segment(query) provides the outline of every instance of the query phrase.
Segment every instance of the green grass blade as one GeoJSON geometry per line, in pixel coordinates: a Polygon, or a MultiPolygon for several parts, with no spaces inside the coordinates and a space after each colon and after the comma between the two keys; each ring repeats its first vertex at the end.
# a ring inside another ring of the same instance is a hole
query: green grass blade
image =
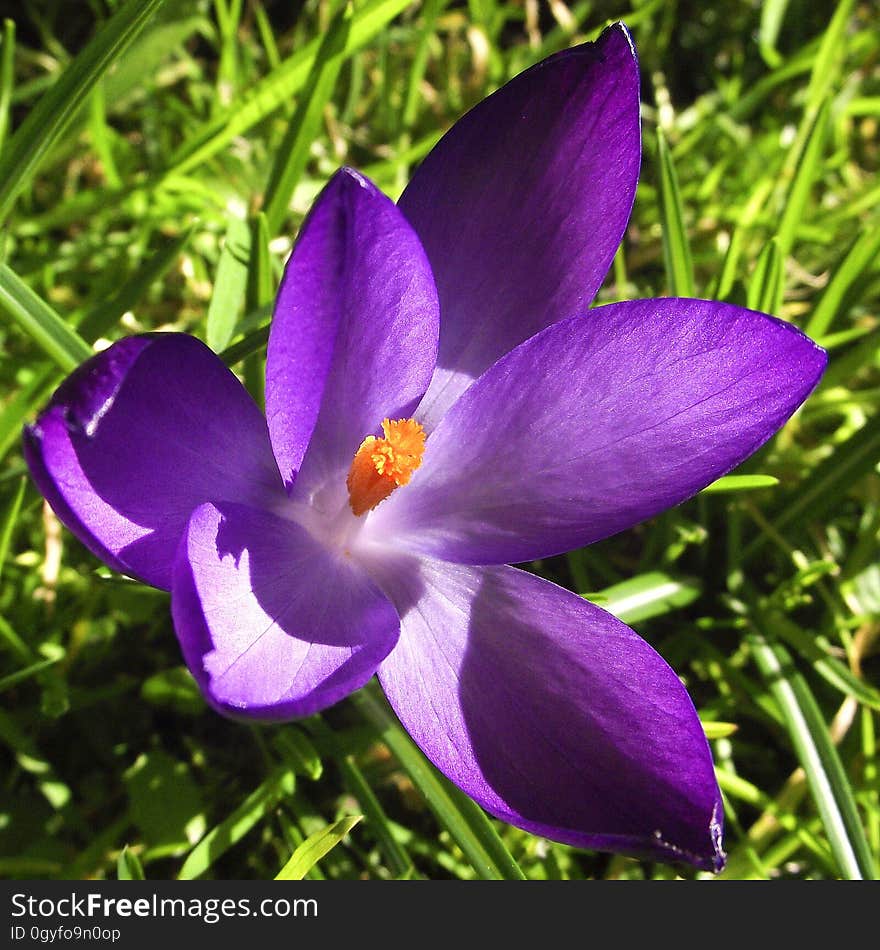
{"type": "Polygon", "coordinates": [[[825,335],[818,335],[813,338],[817,344],[830,352],[841,348],[855,341],[861,340],[865,337],[876,333],[876,328],[869,326],[857,326],[850,329],[832,333],[825,335]]]}
{"type": "Polygon", "coordinates": [[[852,697],[868,707],[880,711],[880,691],[858,677],[842,662],[831,653],[831,646],[823,639],[814,636],[802,629],[783,613],[775,612],[762,613],[761,622],[774,637],[784,641],[813,666],[817,674],[841,693],[852,697]]]}
{"type": "Polygon", "coordinates": [[[22,477],[19,482],[14,495],[0,527],[0,576],[2,576],[3,568],[9,553],[12,540],[19,516],[27,485],[27,479],[22,477]]]}
{"type": "Polygon", "coordinates": [[[353,827],[361,821],[363,816],[345,816],[308,837],[294,852],[292,856],[276,876],[275,880],[302,880],[311,868],[315,865],[343,840],[353,827]]]}
{"type": "Polygon", "coordinates": [[[880,457],[880,416],[876,416],[847,440],[836,448],[833,453],[818,466],[773,521],[774,528],[778,531],[798,522],[807,515],[812,519],[820,519],[849,491],[858,479],[872,470],[880,457]]]}
{"type": "Polygon", "coordinates": [[[94,354],[90,346],[56,314],[54,310],[23,282],[13,270],[4,264],[0,264],[0,306],[27,335],[65,372],[69,372],[94,354]]]}
{"type": "MultiPolygon", "coordinates": [[[[260,211],[251,222],[251,249],[245,298],[247,313],[270,312],[275,293],[275,274],[270,246],[270,234],[266,215],[260,211]]],[[[243,377],[245,385],[255,402],[262,407],[265,403],[265,362],[258,351],[249,355],[245,360],[243,370],[243,377]]]]}
{"type": "Polygon", "coordinates": [[[399,152],[392,159],[373,163],[363,166],[359,166],[365,175],[375,182],[388,186],[388,191],[399,177],[401,170],[416,162],[420,161],[437,143],[442,136],[442,130],[434,130],[417,141],[407,149],[399,152]]]}
{"type": "Polygon", "coordinates": [[[274,72],[281,64],[281,58],[270,21],[260,0],[253,0],[252,7],[257,27],[268,63],[274,72]]]}
{"type": "Polygon", "coordinates": [[[421,84],[427,67],[436,20],[450,0],[426,0],[421,13],[422,24],[419,30],[417,43],[407,81],[407,86],[402,113],[402,126],[409,129],[415,122],[421,99],[421,84]]]}
{"type": "Polygon", "coordinates": [[[789,653],[780,645],[770,643],[761,633],[753,632],[746,637],[756,662],[784,716],[794,749],[804,770],[841,876],[846,879],[875,879],[873,860],[858,813],[850,784],[819,708],[805,680],[794,668],[789,653]]]}
{"type": "Polygon", "coordinates": [[[292,769],[284,768],[275,771],[224,820],[205,835],[192,850],[186,859],[178,876],[180,880],[194,879],[204,874],[219,857],[240,840],[284,797],[292,794],[295,787],[295,777],[292,769]]]}
{"type": "Polygon", "coordinates": [[[782,24],[788,4],[788,0],[764,0],[761,11],[761,17],[758,37],[759,41],[759,50],[766,63],[773,69],[782,63],[782,58],[776,49],[776,45],[782,24]]]}
{"type": "Polygon", "coordinates": [[[806,333],[815,338],[824,336],[835,319],[840,313],[846,297],[868,268],[875,264],[880,254],[880,221],[876,220],[865,228],[852,245],[846,256],[834,273],[822,296],[805,328],[806,333]]]}
{"type": "Polygon", "coordinates": [[[702,494],[736,493],[763,489],[773,487],[779,484],[779,480],[773,476],[761,474],[752,475],[731,475],[722,477],[703,489],[702,494]]]}
{"type": "Polygon", "coordinates": [[[0,410],[0,458],[4,458],[13,447],[20,445],[22,425],[35,406],[40,406],[46,401],[57,386],[59,371],[54,364],[41,364],[31,382],[12,396],[0,410]]]}
{"type": "Polygon", "coordinates": [[[712,721],[702,721],[701,724],[707,739],[712,740],[727,738],[737,732],[738,727],[736,723],[717,721],[712,721]]]}
{"type": "MultiPolygon", "coordinates": [[[[253,87],[240,102],[235,103],[196,133],[172,159],[168,174],[179,174],[205,161],[270,114],[288,103],[305,85],[321,45],[321,40],[316,38],[297,51],[276,70],[253,87]]],[[[345,50],[342,55],[346,58],[364,46],[379,34],[389,22],[407,7],[409,0],[370,0],[354,12],[345,50]]]]}
{"type": "Polygon", "coordinates": [[[366,820],[365,827],[374,837],[385,855],[390,870],[395,878],[412,878],[416,872],[412,861],[405,848],[397,839],[382,805],[367,781],[358,765],[354,755],[347,754],[348,744],[344,745],[336,733],[331,730],[319,715],[309,721],[310,729],[326,744],[338,766],[346,787],[356,798],[366,820]]]}
{"type": "Polygon", "coordinates": [[[877,747],[874,716],[870,709],[861,709],[861,718],[862,736],[861,749],[864,763],[863,770],[863,776],[866,788],[871,790],[866,793],[867,803],[867,829],[868,837],[875,855],[880,855],[880,784],[878,780],[880,773],[877,766],[877,747]]]}
{"type": "MultiPolygon", "coordinates": [[[[725,769],[717,768],[716,773],[720,787],[724,793],[774,817],[781,828],[797,836],[802,844],[816,855],[820,855],[823,861],[830,856],[824,843],[808,830],[795,813],[785,808],[783,803],[771,797],[740,776],[725,769]]],[[[729,856],[728,866],[721,875],[721,879],[737,879],[743,876],[742,871],[735,866],[743,864],[744,852],[752,843],[747,839],[740,846],[740,851],[729,856]]],[[[836,870],[832,863],[831,872],[836,870]]]]}
{"type": "Polygon", "coordinates": [[[334,19],[319,48],[295,112],[280,146],[267,189],[265,203],[265,213],[270,234],[277,233],[287,214],[290,201],[308,160],[310,147],[316,135],[325,108],[333,93],[344,58],[352,23],[352,9],[348,3],[334,19]]]}
{"type": "Polygon", "coordinates": [[[354,694],[352,699],[356,706],[376,728],[379,734],[424,797],[430,808],[458,845],[479,876],[486,879],[524,879],[523,873],[506,848],[482,809],[440,776],[399,724],[384,702],[365,688],[354,694]]]}
{"type": "Polygon", "coordinates": [[[391,872],[398,878],[408,878],[413,876],[415,872],[414,866],[405,849],[397,840],[382,805],[367,782],[352,756],[346,756],[337,760],[341,773],[347,786],[356,799],[367,821],[367,826],[377,840],[387,859],[391,872]]]}
{"type": "Polygon", "coordinates": [[[145,875],[143,867],[138,857],[125,845],[117,858],[117,880],[145,880],[145,875]]]}
{"type": "Polygon", "coordinates": [[[725,255],[721,273],[714,294],[715,299],[723,301],[728,300],[734,288],[739,260],[741,255],[745,229],[742,225],[737,225],[730,236],[730,241],[725,255]]]}
{"type": "Polygon", "coordinates": [[[30,113],[11,139],[0,158],[0,223],[6,219],[19,193],[30,184],[40,165],[63,135],[87,99],[90,92],[124,51],[141,32],[166,0],[129,0],[111,18],[73,61],[30,113]]]}
{"type": "Polygon", "coordinates": [[[214,7],[217,17],[221,41],[220,60],[217,72],[217,85],[219,94],[216,101],[220,101],[224,95],[228,95],[225,90],[234,90],[239,84],[238,46],[237,33],[240,25],[242,10],[242,0],[229,0],[228,6],[225,0],[214,0],[214,7]]]}
{"type": "MultiPolygon", "coordinates": [[[[839,77],[841,60],[841,50],[847,45],[842,41],[854,6],[854,0],[843,0],[837,7],[827,29],[818,42],[804,47],[796,57],[799,62],[809,67],[811,75],[806,95],[803,117],[794,140],[788,151],[779,176],[780,183],[793,182],[797,174],[796,169],[803,161],[804,153],[816,128],[816,119],[839,77]]],[[[774,72],[768,80],[788,72],[794,60],[774,72]]],[[[783,250],[786,255],[791,246],[783,244],[783,250]]],[[[791,191],[786,203],[791,204],[791,191]]],[[[744,98],[749,98],[748,92],[744,98]]]]}
{"type": "Polygon", "coordinates": [[[320,779],[323,772],[323,764],[317,751],[310,740],[300,728],[289,724],[276,738],[275,747],[297,774],[302,775],[314,781],[320,779]]]}
{"type": "Polygon", "coordinates": [[[674,578],[664,572],[652,571],[623,581],[587,598],[628,624],[662,615],[690,604],[700,596],[700,587],[692,580],[674,578]]]}
{"type": "Polygon", "coordinates": [[[693,297],[695,292],[693,269],[678,181],[671,154],[662,131],[657,128],[657,139],[659,170],[659,191],[664,257],[668,285],[673,296],[693,297]]]}
{"type": "Polygon", "coordinates": [[[22,662],[28,663],[34,659],[35,655],[33,651],[28,645],[0,614],[0,641],[17,655],[22,662]]]}
{"type": "Polygon", "coordinates": [[[179,236],[166,242],[122,284],[110,300],[100,303],[86,314],[77,327],[79,333],[86,341],[93,341],[108,332],[121,318],[126,312],[134,310],[141,302],[153,283],[161,278],[178,258],[192,235],[194,229],[188,229],[179,236]]]}
{"type": "Polygon", "coordinates": [[[233,366],[255,353],[259,352],[264,349],[268,341],[270,329],[270,325],[265,325],[245,335],[240,341],[225,349],[219,355],[227,366],[233,366]]]}
{"type": "Polygon", "coordinates": [[[173,709],[177,714],[188,715],[199,715],[205,711],[206,703],[194,679],[187,668],[181,666],[159,671],[148,677],[141,685],[140,694],[145,701],[155,706],[173,709]]]}
{"type": "Polygon", "coordinates": [[[35,676],[41,672],[59,662],[64,656],[64,651],[59,649],[58,655],[38,661],[26,667],[0,678],[0,694],[20,683],[35,676]]]}
{"type": "Polygon", "coordinates": [[[730,117],[738,122],[746,121],[755,110],[781,85],[804,73],[810,72],[815,62],[815,57],[820,45],[818,41],[813,41],[803,47],[783,65],[758,80],[743,91],[730,106],[730,117]]]}
{"type": "Polygon", "coordinates": [[[112,112],[118,112],[117,104],[130,100],[131,94],[143,86],[145,78],[160,74],[170,54],[183,54],[187,42],[197,37],[208,38],[213,35],[214,25],[207,16],[199,15],[196,4],[178,1],[166,4],[149,25],[149,29],[143,31],[105,75],[102,81],[105,91],[106,100],[112,112]]]}
{"type": "Polygon", "coordinates": [[[0,740],[9,746],[15,755],[17,764],[26,772],[33,775],[42,795],[54,810],[62,812],[69,808],[72,796],[71,788],[60,780],[51,763],[45,759],[33,740],[19,725],[14,717],[0,709],[0,740]]]}
{"type": "Polygon", "coordinates": [[[781,310],[784,288],[784,279],[783,256],[778,238],[774,237],[764,247],[759,257],[748,289],[747,306],[751,309],[776,315],[781,310]]]}
{"type": "Polygon", "coordinates": [[[107,184],[111,189],[116,190],[121,187],[122,181],[114,158],[113,141],[112,133],[107,121],[105,85],[100,83],[95,85],[90,96],[89,121],[89,127],[91,139],[94,150],[100,161],[107,184]]]}
{"type": "MultiPolygon", "coordinates": [[[[874,328],[866,334],[853,346],[831,359],[819,385],[818,392],[823,393],[840,386],[849,388],[852,380],[866,365],[870,365],[874,360],[876,354],[880,353],[880,329],[874,328]]],[[[829,337],[822,338],[827,342],[829,337]]]]}
{"type": "Polygon", "coordinates": [[[216,278],[207,316],[206,339],[209,347],[218,353],[227,347],[233,338],[245,297],[248,282],[249,262],[251,251],[251,231],[249,225],[240,218],[231,217],[217,268],[216,278]]]}
{"type": "Polygon", "coordinates": [[[845,113],[849,116],[880,116],[880,96],[857,96],[848,101],[845,107],[845,113]]]}
{"type": "Polygon", "coordinates": [[[265,213],[259,212],[252,223],[251,254],[249,265],[248,284],[246,302],[248,311],[271,305],[275,294],[275,284],[270,247],[270,234],[268,222],[265,213]]]}
{"type": "Polygon", "coordinates": [[[0,154],[2,154],[4,144],[10,121],[10,108],[14,83],[15,21],[6,18],[3,22],[2,45],[0,49],[0,154]]]}
{"type": "Polygon", "coordinates": [[[834,13],[822,38],[812,66],[810,82],[807,90],[805,110],[807,114],[817,111],[838,79],[843,58],[842,51],[846,49],[845,34],[855,6],[855,0],[840,0],[835,7],[834,13]]]}
{"type": "Polygon", "coordinates": [[[789,253],[794,243],[797,229],[802,219],[809,195],[822,167],[823,155],[829,128],[830,100],[826,100],[816,114],[809,129],[803,151],[800,156],[786,200],[785,206],[776,236],[783,258],[789,253]]]}

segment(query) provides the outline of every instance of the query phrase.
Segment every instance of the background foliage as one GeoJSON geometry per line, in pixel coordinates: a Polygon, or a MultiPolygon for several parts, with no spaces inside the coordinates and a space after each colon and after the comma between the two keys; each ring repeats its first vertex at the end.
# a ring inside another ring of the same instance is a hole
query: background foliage
{"type": "Polygon", "coordinates": [[[686,681],[710,736],[727,807],[728,878],[871,876],[880,851],[877,738],[880,607],[880,416],[880,228],[878,166],[880,35],[872,2],[634,0],[630,2],[330,0],[132,0],[19,0],[0,36],[0,756],[0,873],[6,876],[266,878],[287,877],[711,877],[694,871],[570,849],[496,823],[436,776],[370,688],[320,717],[272,729],[236,724],[209,712],[180,662],[165,595],[109,574],[60,526],[23,473],[19,430],[89,347],[145,329],[185,329],[222,351],[259,400],[268,306],[302,214],[337,166],[351,163],[396,198],[417,162],[455,118],[505,80],[555,50],[596,36],[608,20],[623,18],[633,31],[642,62],[645,157],[633,221],[599,301],[679,293],[745,302],[799,324],[830,350],[830,367],[817,393],[779,436],[737,474],[765,477],[723,484],[657,519],[593,547],[530,567],[617,612],[660,650],[686,681]]]}

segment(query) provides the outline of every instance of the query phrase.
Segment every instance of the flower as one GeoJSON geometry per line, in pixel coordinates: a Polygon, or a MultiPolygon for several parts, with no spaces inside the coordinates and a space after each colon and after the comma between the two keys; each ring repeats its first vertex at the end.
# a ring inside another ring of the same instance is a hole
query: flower
{"type": "Polygon", "coordinates": [[[62,521],[109,566],[170,592],[174,624],[186,662],[211,705],[225,714],[280,720],[313,714],[377,677],[401,721],[434,764],[492,814],[530,831],[576,845],[721,867],[721,803],[707,743],[687,691],[667,664],[625,624],[571,592],[507,564],[555,555],[614,534],[686,499],[740,463],[776,431],[815,387],[826,355],[794,327],[771,317],[717,302],[660,298],[589,308],[625,230],[634,198],[640,159],[638,67],[630,36],[620,23],[589,44],[560,53],[520,75],[462,118],[427,157],[396,206],[358,173],[344,168],[326,185],[303,226],[279,289],[267,354],[265,418],[221,360],[190,335],[163,333],[124,338],[73,372],[24,436],[32,476],[62,521]]]}

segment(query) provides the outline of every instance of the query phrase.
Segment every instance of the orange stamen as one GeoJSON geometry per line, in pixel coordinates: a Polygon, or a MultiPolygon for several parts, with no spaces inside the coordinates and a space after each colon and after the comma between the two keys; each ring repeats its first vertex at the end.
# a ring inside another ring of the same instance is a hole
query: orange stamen
{"type": "Polygon", "coordinates": [[[425,436],[423,427],[412,419],[391,420],[386,418],[382,423],[384,438],[377,439],[373,436],[366,437],[355,454],[347,479],[350,507],[355,515],[359,516],[374,508],[397,488],[408,483],[413,473],[421,464],[425,446],[425,436]]]}

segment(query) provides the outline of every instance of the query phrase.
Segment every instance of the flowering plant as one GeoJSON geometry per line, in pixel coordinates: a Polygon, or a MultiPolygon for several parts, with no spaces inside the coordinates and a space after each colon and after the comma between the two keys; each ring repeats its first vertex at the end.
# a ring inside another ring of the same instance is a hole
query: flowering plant
{"type": "Polygon", "coordinates": [[[826,355],[796,328],[771,317],[723,303],[668,298],[617,303],[588,310],[610,264],[632,210],[640,161],[639,75],[631,38],[620,23],[592,43],[555,55],[514,79],[459,121],[421,165],[397,206],[357,172],[343,168],[321,193],[300,232],[277,297],[267,355],[265,417],[220,359],[192,336],[167,333],[123,338],[68,377],[24,437],[33,477],[61,520],[109,566],[170,592],[174,625],[188,666],[211,705],[227,715],[277,720],[312,714],[336,702],[376,675],[402,722],[433,763],[491,813],[530,831],[581,846],[647,855],[717,870],[721,864],[721,801],[706,740],[687,691],[663,659],[622,622],[576,595],[509,564],[555,555],[612,535],[690,497],[748,457],[780,427],[817,385],[826,355]]]}

